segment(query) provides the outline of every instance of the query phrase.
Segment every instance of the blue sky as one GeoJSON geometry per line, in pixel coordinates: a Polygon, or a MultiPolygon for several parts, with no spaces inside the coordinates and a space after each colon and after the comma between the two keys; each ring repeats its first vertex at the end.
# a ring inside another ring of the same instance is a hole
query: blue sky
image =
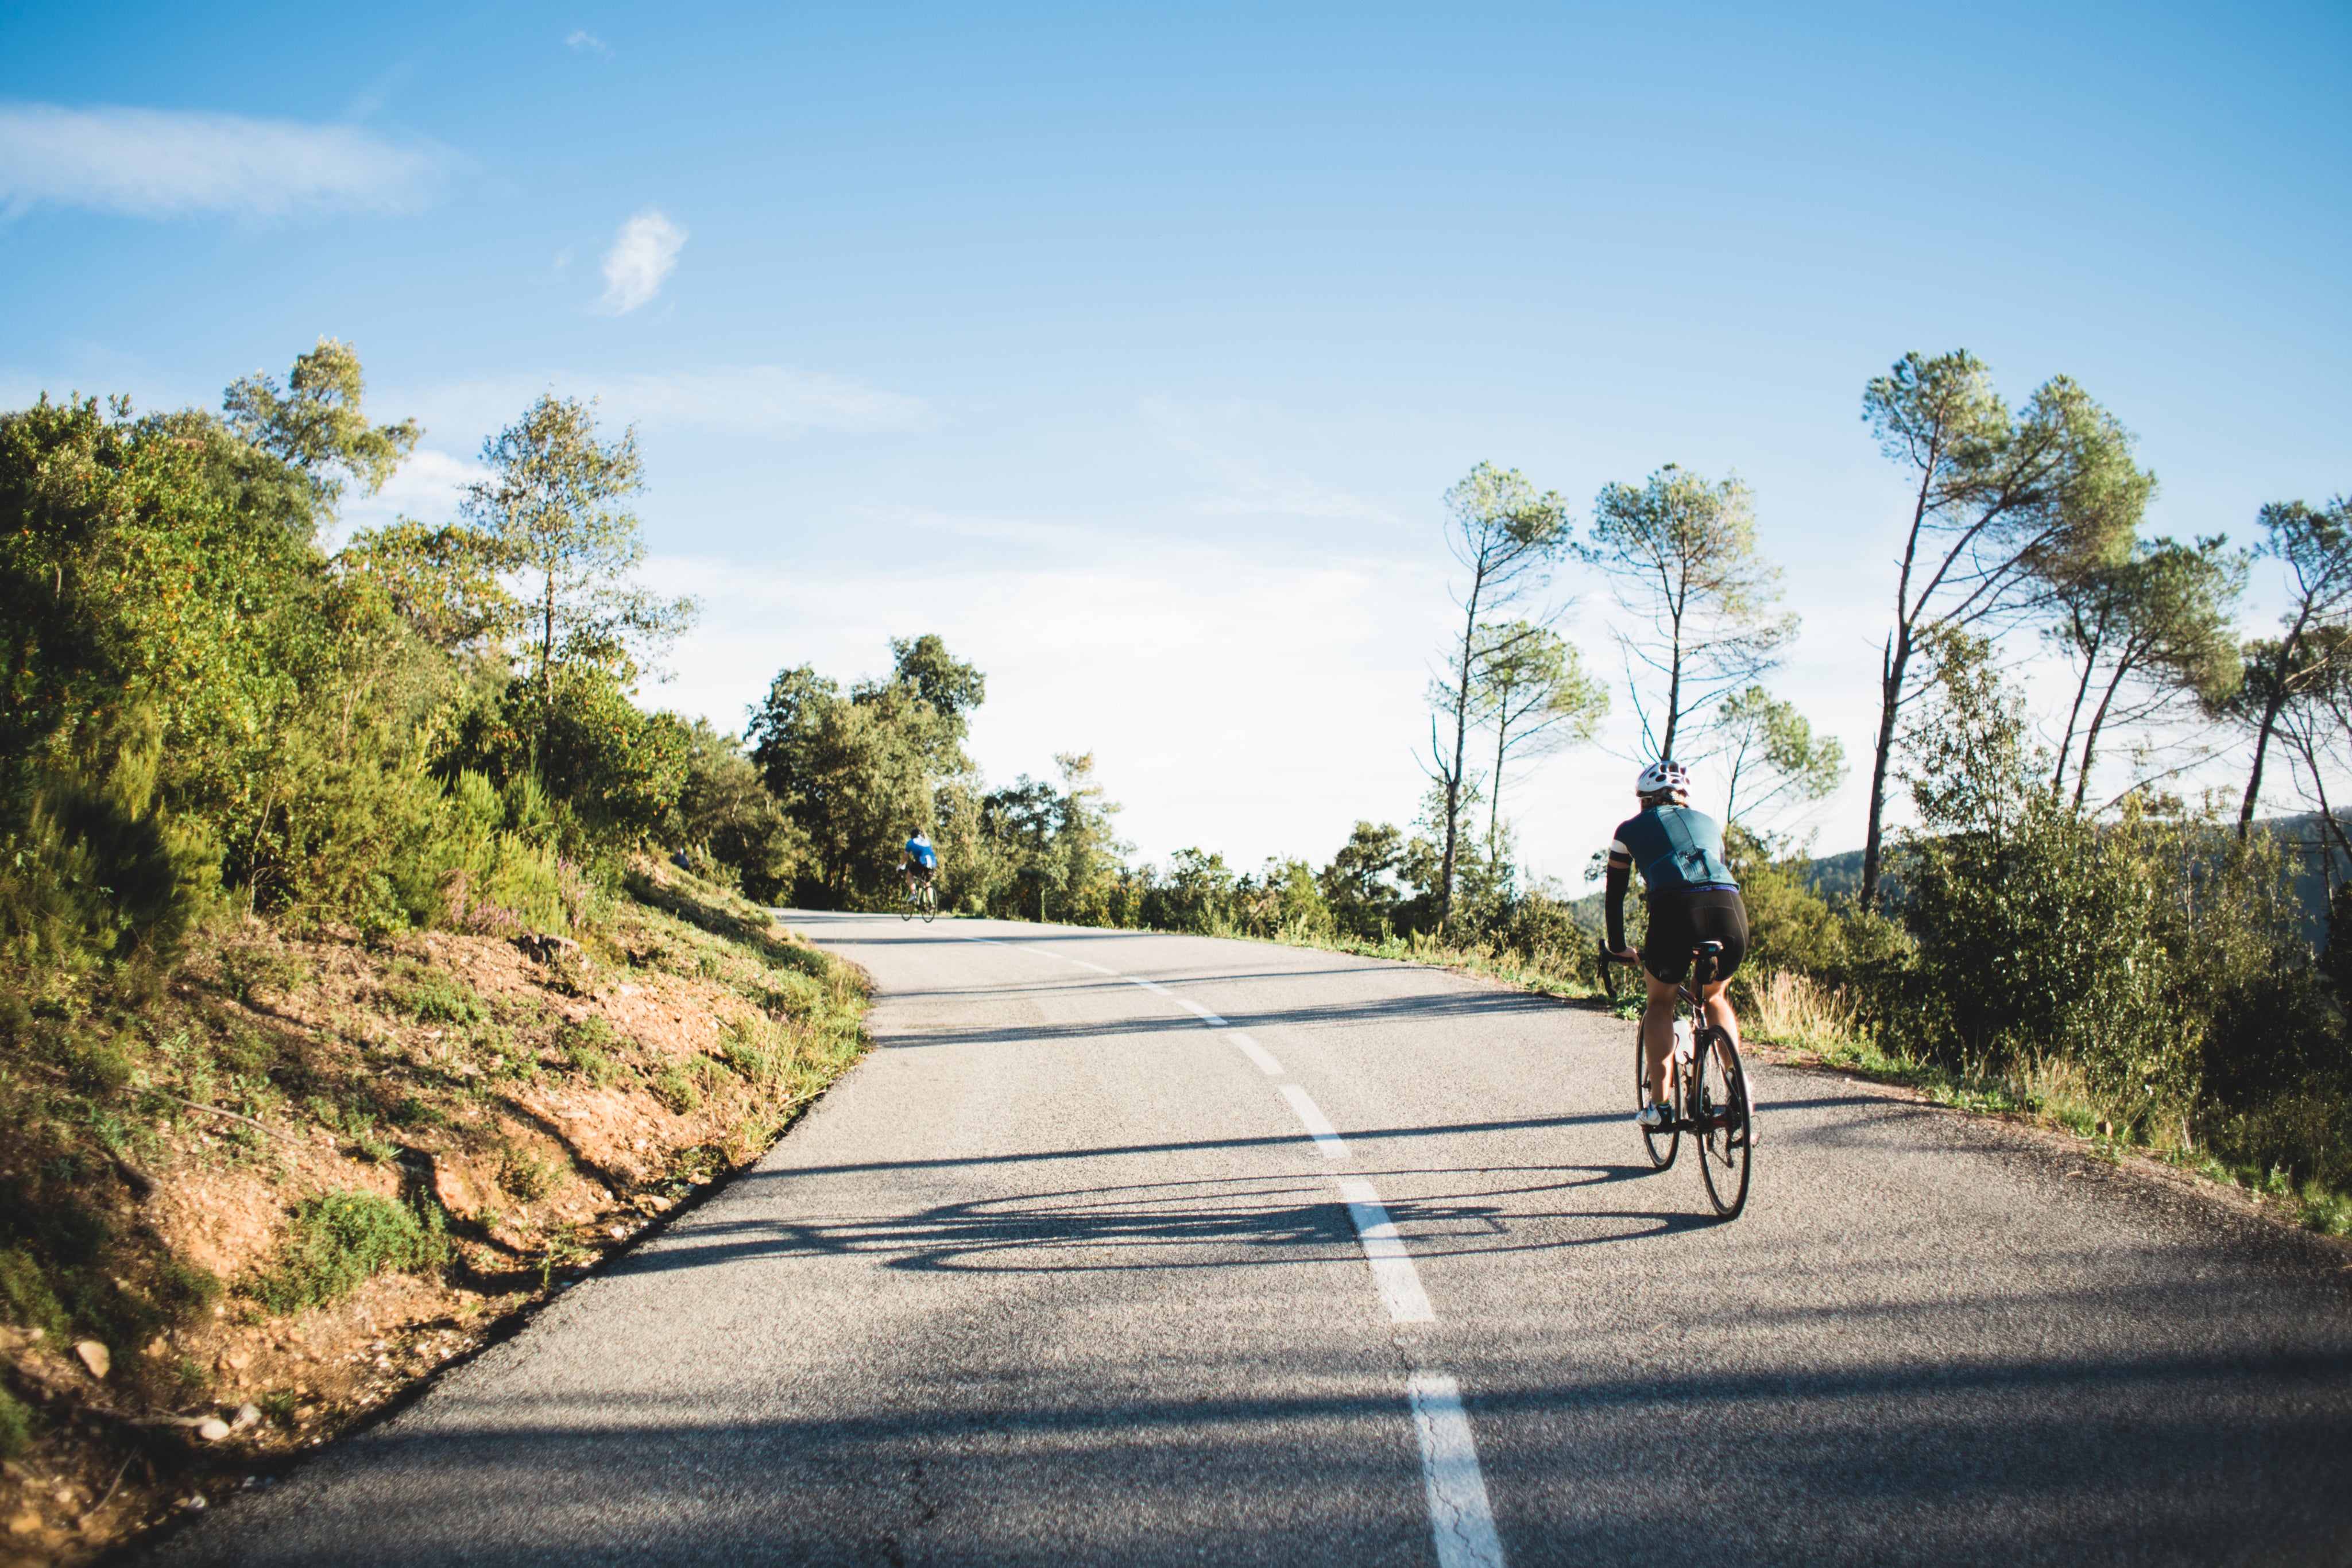
{"type": "MultiPolygon", "coordinates": [[[[1450,614],[1437,497],[1479,459],[1517,466],[1575,504],[1669,462],[1746,478],[1806,630],[1775,686],[1864,754],[1902,497],[1857,417],[1863,383],[1906,350],[1973,349],[2017,401],[2052,372],[2073,374],[2132,427],[2163,486],[2151,530],[2244,533],[2262,501],[2352,490],[2346,287],[2352,13],[2340,6],[1206,7],[601,8],[0,6],[0,402],[53,389],[209,403],[236,374],[283,367],[323,332],[358,344],[381,412],[425,419],[425,452],[357,520],[446,514],[483,437],[551,385],[641,424],[653,483],[641,506],[657,580],[703,596],[707,614],[650,698],[735,725],[779,666],[807,661],[848,678],[882,667],[887,636],[936,629],[992,677],[973,749],[994,780],[1091,748],[1142,854],[1189,844],[1325,859],[1357,817],[1409,817],[1427,664],[1450,614]]],[[[1533,865],[1571,877],[1619,813],[1629,768],[1601,747],[1556,758],[1506,796],[1533,865]]],[[[1595,666],[1614,668],[1592,584],[1563,572],[1554,591],[1595,666]]],[[[1817,813],[1821,848],[1860,841],[1858,784],[1817,813]]]]}

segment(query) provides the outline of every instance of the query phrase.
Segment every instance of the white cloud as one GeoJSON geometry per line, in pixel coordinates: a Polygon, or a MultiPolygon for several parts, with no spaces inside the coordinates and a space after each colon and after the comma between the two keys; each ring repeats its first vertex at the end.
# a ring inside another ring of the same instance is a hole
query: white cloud
{"type": "Polygon", "coordinates": [[[423,206],[454,158],[432,142],[398,144],[351,125],[322,125],[123,108],[77,110],[41,104],[0,105],[0,211],[16,212],[45,204],[120,212],[154,219],[211,214],[267,217],[317,211],[406,212],[423,206]]]}
{"type": "Polygon", "coordinates": [[[608,45],[595,36],[584,30],[573,30],[563,41],[574,50],[593,53],[601,56],[609,56],[611,52],[608,45]]]}
{"type": "Polygon", "coordinates": [[[688,234],[660,213],[650,209],[625,221],[602,264],[607,287],[598,308],[614,316],[633,311],[654,298],[674,267],[688,234]]]}
{"type": "Polygon", "coordinates": [[[352,490],[342,506],[335,538],[321,541],[332,547],[361,528],[385,527],[402,515],[436,525],[453,520],[468,486],[489,476],[489,471],[478,461],[433,447],[419,446],[374,496],[362,496],[352,490]]]}
{"type": "Polygon", "coordinates": [[[919,423],[929,411],[922,400],[877,389],[856,381],[772,366],[757,366],[663,374],[625,375],[601,382],[601,394],[615,411],[650,423],[673,423],[748,431],[806,429],[866,430],[905,427],[919,423]]]}
{"type": "Polygon", "coordinates": [[[379,393],[385,405],[411,409],[444,438],[473,438],[491,434],[509,423],[543,392],[598,400],[600,417],[608,423],[777,434],[811,430],[862,432],[918,426],[930,415],[925,401],[845,378],[764,364],[663,373],[554,373],[448,383],[404,399],[379,393]]]}
{"type": "Polygon", "coordinates": [[[1392,514],[1364,499],[1324,486],[1302,475],[1251,458],[1244,451],[1247,426],[1257,422],[1248,407],[1235,404],[1205,415],[1179,406],[1166,399],[1145,399],[1141,411],[1154,436],[1217,484],[1218,492],[1200,499],[1189,509],[1217,514],[1276,515],[1346,520],[1394,521],[1392,514]]]}

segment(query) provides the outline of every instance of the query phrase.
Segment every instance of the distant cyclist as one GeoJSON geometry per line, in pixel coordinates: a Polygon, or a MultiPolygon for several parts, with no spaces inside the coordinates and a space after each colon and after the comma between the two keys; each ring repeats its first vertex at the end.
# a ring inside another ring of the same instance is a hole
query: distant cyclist
{"type": "Polygon", "coordinates": [[[905,879],[907,897],[913,900],[919,884],[929,884],[935,875],[938,861],[936,850],[924,831],[919,828],[905,843],[900,853],[899,863],[905,879]]]}
{"type": "Polygon", "coordinates": [[[1740,1027],[1724,991],[1742,960],[1748,942],[1747,918],[1738,884],[1726,862],[1721,824],[1688,806],[1689,771],[1678,762],[1663,758],[1644,768],[1636,780],[1641,813],[1617,826],[1608,854],[1605,885],[1606,944],[1614,956],[1642,963],[1648,993],[1642,1028],[1647,1063],[1644,1103],[1636,1119],[1644,1128],[1664,1125],[1671,1120],[1666,1096],[1666,1063],[1672,1052],[1677,988],[1688,972],[1696,945],[1711,941],[1723,945],[1710,981],[1699,989],[1704,1015],[1738,1044],[1740,1027]],[[1644,880],[1649,917],[1644,946],[1639,954],[1625,945],[1622,905],[1633,869],[1639,866],[1644,880]]]}

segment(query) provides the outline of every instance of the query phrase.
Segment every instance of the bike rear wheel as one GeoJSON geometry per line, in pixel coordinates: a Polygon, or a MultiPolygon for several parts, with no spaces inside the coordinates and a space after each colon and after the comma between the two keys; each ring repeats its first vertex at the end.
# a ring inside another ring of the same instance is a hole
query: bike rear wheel
{"type": "Polygon", "coordinates": [[[929,923],[935,918],[937,912],[936,892],[927,883],[920,892],[920,913],[924,923],[929,923]]]}
{"type": "MultiPolygon", "coordinates": [[[[1678,1149],[1681,1112],[1680,1075],[1678,1064],[1670,1060],[1667,1065],[1667,1103],[1674,1120],[1664,1129],[1641,1128],[1643,1142],[1654,1167],[1662,1170],[1673,1165],[1678,1149]]],[[[1638,1111],[1647,1101],[1647,1071],[1646,1054],[1640,1027],[1637,1023],[1634,1038],[1634,1102],[1638,1111]]]]}
{"type": "Polygon", "coordinates": [[[1708,1030],[1699,1040],[1694,1073],[1696,1103],[1691,1110],[1705,1185],[1718,1217],[1734,1219],[1742,1212],[1749,1192],[1753,1140],[1752,1111],[1748,1077],[1738,1050],[1721,1030],[1708,1030]]]}

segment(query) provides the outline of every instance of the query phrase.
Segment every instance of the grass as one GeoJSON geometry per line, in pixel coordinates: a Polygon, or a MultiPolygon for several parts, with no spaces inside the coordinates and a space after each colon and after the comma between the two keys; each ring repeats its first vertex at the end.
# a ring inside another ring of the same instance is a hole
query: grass
{"type": "Polygon", "coordinates": [[[4,1388],[0,1388],[0,1459],[14,1459],[27,1447],[31,1440],[35,1412],[4,1388]]]}
{"type": "Polygon", "coordinates": [[[386,1271],[423,1271],[439,1267],[450,1257],[445,1225],[437,1208],[420,1212],[373,1192],[344,1190],[321,1193],[303,1200],[296,1207],[292,1234],[277,1265],[253,1281],[252,1295],[273,1312],[286,1315],[343,1299],[375,1275],[386,1271]]]}
{"type": "Polygon", "coordinates": [[[412,967],[413,977],[408,984],[389,988],[388,993],[396,1005],[420,1020],[466,1026],[488,1022],[493,1015],[490,1004],[472,988],[436,970],[412,967]]]}

